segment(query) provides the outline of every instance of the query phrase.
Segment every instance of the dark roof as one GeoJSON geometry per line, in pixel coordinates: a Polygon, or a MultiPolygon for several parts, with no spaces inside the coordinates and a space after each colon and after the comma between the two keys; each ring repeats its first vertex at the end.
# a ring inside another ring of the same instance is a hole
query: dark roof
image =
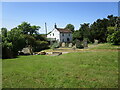
{"type": "Polygon", "coordinates": [[[71,33],[72,31],[68,29],[60,28],[55,28],[60,32],[67,33],[71,33]]]}

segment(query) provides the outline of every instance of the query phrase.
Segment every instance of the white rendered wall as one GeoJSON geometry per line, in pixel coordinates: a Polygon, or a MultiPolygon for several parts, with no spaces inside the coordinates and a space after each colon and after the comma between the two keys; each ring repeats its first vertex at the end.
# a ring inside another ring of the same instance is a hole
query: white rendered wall
{"type": "Polygon", "coordinates": [[[49,35],[48,33],[47,38],[56,38],[56,41],[57,39],[60,43],[60,33],[57,29],[53,29],[53,30],[49,35]],[[54,34],[54,35],[53,36],[53,34],[54,34]]]}

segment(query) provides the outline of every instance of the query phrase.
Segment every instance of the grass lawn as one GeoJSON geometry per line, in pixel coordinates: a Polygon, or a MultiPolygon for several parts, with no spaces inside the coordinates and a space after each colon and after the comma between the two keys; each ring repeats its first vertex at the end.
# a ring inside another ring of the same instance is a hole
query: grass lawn
{"type": "Polygon", "coordinates": [[[93,45],[96,47],[92,48],[89,49],[94,49],[92,50],[97,49],[107,49],[116,50],[120,49],[120,45],[113,45],[109,43],[104,43],[106,44],[98,44],[98,46],[96,45],[97,46],[93,45]]]}
{"type": "MultiPolygon", "coordinates": [[[[2,63],[3,63],[3,78],[2,76],[3,84],[3,88],[117,88],[118,86],[118,52],[116,51],[97,51],[95,52],[87,51],[85,52],[78,52],[70,53],[58,56],[44,56],[40,55],[32,56],[21,56],[17,58],[13,59],[4,59],[2,63]]],[[[102,49],[104,49],[104,46],[102,46],[102,49]]],[[[106,48],[106,43],[105,46],[106,48]]],[[[111,49],[113,48],[108,48],[111,49]]]]}

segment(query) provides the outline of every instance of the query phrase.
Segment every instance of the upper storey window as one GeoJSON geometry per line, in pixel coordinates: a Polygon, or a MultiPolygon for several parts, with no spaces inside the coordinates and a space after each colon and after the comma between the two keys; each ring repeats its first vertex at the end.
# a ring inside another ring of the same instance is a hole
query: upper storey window
{"type": "Polygon", "coordinates": [[[70,37],[70,32],[69,35],[70,37]]]}

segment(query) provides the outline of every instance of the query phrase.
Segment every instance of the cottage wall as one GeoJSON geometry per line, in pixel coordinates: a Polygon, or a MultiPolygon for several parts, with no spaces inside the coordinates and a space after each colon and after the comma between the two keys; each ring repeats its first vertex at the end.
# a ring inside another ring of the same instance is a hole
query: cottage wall
{"type": "Polygon", "coordinates": [[[60,42],[60,33],[57,29],[53,29],[53,30],[49,35],[48,33],[47,38],[54,38],[58,41],[60,42]]]}
{"type": "Polygon", "coordinates": [[[69,42],[67,41],[71,42],[72,40],[72,33],[60,33],[60,42],[69,42]]]}

